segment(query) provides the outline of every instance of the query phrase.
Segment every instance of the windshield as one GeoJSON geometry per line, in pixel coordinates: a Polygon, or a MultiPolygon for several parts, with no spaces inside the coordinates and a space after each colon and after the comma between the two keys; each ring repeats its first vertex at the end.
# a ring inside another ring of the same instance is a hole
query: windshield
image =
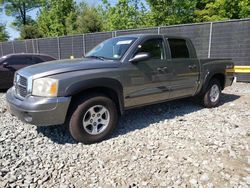
{"type": "Polygon", "coordinates": [[[117,60],[121,59],[126,52],[133,43],[137,38],[133,37],[120,37],[116,38],[112,38],[105,41],[101,43],[94,48],[89,52],[86,55],[86,57],[97,57],[107,59],[117,60]]]}

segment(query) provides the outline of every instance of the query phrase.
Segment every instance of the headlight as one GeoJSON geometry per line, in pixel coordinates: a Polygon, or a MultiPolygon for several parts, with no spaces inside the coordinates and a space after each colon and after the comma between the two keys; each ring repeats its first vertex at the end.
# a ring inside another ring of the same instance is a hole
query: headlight
{"type": "Polygon", "coordinates": [[[58,80],[57,80],[50,78],[41,78],[33,81],[32,95],[37,96],[48,97],[52,97],[57,96],[58,88],[58,80]]]}

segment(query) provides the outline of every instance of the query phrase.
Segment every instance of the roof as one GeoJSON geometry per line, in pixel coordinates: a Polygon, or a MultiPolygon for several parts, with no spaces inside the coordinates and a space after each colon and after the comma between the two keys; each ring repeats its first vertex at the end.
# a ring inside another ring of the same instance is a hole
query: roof
{"type": "Polygon", "coordinates": [[[55,58],[49,55],[40,53],[11,53],[13,54],[8,54],[1,57],[19,56],[35,56],[33,55],[38,56],[45,56],[50,57],[55,59],[55,58]]]}
{"type": "Polygon", "coordinates": [[[187,37],[179,36],[174,36],[162,34],[129,34],[127,35],[116,36],[116,38],[121,37],[135,37],[137,38],[146,37],[150,36],[148,37],[153,37],[162,36],[168,38],[184,39],[186,39],[184,40],[188,39],[187,37]]]}

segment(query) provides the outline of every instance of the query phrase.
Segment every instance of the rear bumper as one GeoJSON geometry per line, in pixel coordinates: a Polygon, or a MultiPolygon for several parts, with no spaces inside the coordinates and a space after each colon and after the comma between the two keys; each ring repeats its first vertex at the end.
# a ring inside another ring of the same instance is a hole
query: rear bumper
{"type": "Polygon", "coordinates": [[[231,86],[233,84],[235,77],[234,75],[227,75],[226,78],[225,83],[225,87],[231,86]]]}
{"type": "Polygon", "coordinates": [[[71,99],[71,97],[63,97],[49,98],[30,96],[26,97],[23,101],[15,97],[14,90],[15,89],[11,88],[7,91],[6,97],[7,101],[7,106],[10,113],[16,116],[21,120],[30,124],[32,124],[40,126],[45,126],[63,124],[65,121],[66,116],[71,99]]]}

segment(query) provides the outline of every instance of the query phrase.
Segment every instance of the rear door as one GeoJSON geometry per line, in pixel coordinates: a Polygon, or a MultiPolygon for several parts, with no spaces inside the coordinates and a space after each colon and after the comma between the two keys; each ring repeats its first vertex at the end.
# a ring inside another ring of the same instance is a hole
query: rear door
{"type": "Polygon", "coordinates": [[[175,98],[194,95],[197,89],[199,76],[199,64],[198,60],[196,56],[197,55],[192,52],[193,47],[190,41],[183,39],[168,38],[167,40],[170,49],[173,75],[171,83],[171,89],[170,98],[175,98]]]}

